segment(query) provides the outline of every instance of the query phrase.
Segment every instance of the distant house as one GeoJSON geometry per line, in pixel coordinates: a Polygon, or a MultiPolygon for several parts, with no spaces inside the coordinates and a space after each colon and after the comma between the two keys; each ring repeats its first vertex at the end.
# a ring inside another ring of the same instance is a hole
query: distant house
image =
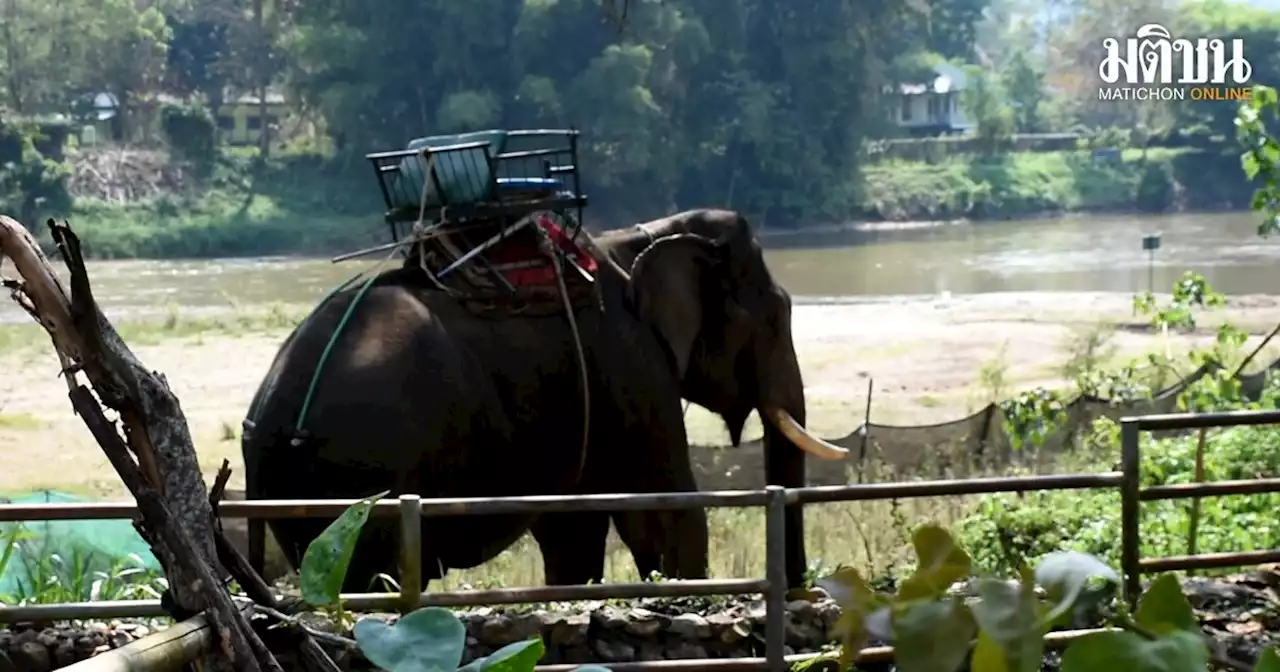
{"type": "Polygon", "coordinates": [[[266,95],[266,114],[264,119],[259,98],[254,95],[242,95],[227,99],[220,107],[217,114],[217,122],[222,142],[231,145],[257,145],[265,124],[269,127],[277,129],[286,108],[286,101],[283,95],[270,91],[266,95]]]}
{"type": "Polygon", "coordinates": [[[965,87],[966,77],[962,70],[952,65],[941,63],[933,66],[934,78],[926,83],[901,84],[898,93],[899,101],[896,124],[913,135],[932,135],[970,132],[976,126],[967,119],[960,103],[960,96],[965,87]]]}
{"type": "Polygon", "coordinates": [[[77,131],[79,144],[83,146],[91,146],[114,140],[119,136],[118,115],[118,101],[115,95],[108,92],[97,92],[81,103],[87,103],[87,110],[82,110],[80,115],[83,119],[83,124],[77,131]]]}
{"type": "MultiPolygon", "coordinates": [[[[266,113],[264,118],[258,97],[254,95],[237,95],[227,91],[227,97],[219,108],[216,117],[220,140],[223,144],[255,146],[258,142],[265,122],[270,128],[278,128],[286,109],[286,100],[281,93],[268,92],[266,96],[266,113]]],[[[87,120],[79,133],[81,145],[90,145],[120,140],[119,105],[115,95],[101,91],[93,96],[87,120]]],[[[160,135],[158,108],[166,103],[180,104],[184,100],[165,93],[135,99],[131,108],[135,116],[140,116],[149,136],[160,135]]]]}

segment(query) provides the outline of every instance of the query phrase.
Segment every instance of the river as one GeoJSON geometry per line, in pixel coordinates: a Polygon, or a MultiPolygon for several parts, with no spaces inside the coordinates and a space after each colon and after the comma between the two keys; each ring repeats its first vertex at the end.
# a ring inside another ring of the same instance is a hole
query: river
{"type": "MultiPolygon", "coordinates": [[[[1230,294],[1273,292],[1280,284],[1280,239],[1263,239],[1256,234],[1258,217],[1251,213],[1091,216],[947,225],[875,231],[850,229],[763,236],[767,260],[777,277],[800,302],[1019,291],[1097,291],[1134,292],[1147,289],[1149,272],[1157,290],[1165,292],[1184,270],[1201,271],[1217,289],[1230,294]],[[1151,261],[1141,245],[1144,235],[1161,233],[1161,245],[1151,261]]],[[[181,261],[94,261],[88,265],[98,299],[112,317],[167,314],[176,304],[184,315],[217,313],[248,305],[313,303],[333,287],[374,262],[331,263],[328,259],[247,258],[181,261]]],[[[0,322],[29,320],[7,301],[0,303],[0,322]]]]}

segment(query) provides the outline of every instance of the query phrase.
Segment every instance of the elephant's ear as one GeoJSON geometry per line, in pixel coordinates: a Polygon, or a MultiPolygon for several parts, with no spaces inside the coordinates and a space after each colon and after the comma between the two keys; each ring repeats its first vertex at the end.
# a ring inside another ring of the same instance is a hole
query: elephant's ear
{"type": "Polygon", "coordinates": [[[661,239],[642,252],[636,259],[629,282],[629,297],[640,319],[652,325],[666,342],[674,358],[679,379],[683,379],[688,368],[695,342],[704,324],[704,277],[716,247],[710,239],[692,234],[680,234],[661,239]]]}

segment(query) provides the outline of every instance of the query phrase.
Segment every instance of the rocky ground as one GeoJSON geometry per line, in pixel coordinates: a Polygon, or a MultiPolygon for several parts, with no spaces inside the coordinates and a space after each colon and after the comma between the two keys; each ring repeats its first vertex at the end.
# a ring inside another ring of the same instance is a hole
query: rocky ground
{"type": "MultiPolygon", "coordinates": [[[[760,600],[707,598],[593,602],[529,607],[471,609],[458,612],[468,631],[466,660],[485,655],[507,644],[540,634],[548,651],[541,663],[602,663],[763,656],[765,611],[760,600]]],[[[1207,635],[1230,657],[1249,664],[1264,647],[1276,645],[1280,634],[1280,601],[1277,597],[1275,573],[1254,572],[1231,577],[1185,580],[1183,585],[1207,635]]],[[[158,623],[101,622],[84,624],[17,624],[0,635],[0,672],[46,672],[127,643],[164,626],[158,623]]],[[[817,652],[830,645],[838,608],[829,601],[813,603],[798,600],[787,605],[787,654],[817,652]]],[[[1044,669],[1057,670],[1058,652],[1047,652],[1044,669]]],[[[367,661],[345,659],[347,669],[368,669],[367,661]]],[[[890,662],[865,665],[866,670],[892,670],[890,662]]],[[[368,617],[394,621],[394,615],[372,614],[368,617]]]]}

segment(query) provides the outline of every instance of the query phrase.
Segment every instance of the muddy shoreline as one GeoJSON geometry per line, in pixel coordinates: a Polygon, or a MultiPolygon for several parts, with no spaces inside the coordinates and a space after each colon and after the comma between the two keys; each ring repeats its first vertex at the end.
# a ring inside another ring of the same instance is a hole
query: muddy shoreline
{"type": "Polygon", "coordinates": [[[1034,221],[1053,220],[1076,216],[1111,216],[1169,214],[1218,214],[1250,212],[1249,208],[1200,208],[1186,207],[1163,213],[1153,213],[1133,207],[1129,208],[1109,208],[1045,211],[998,218],[959,218],[936,220],[857,220],[839,223],[818,224],[808,225],[801,228],[765,227],[759,230],[758,235],[763,238],[785,238],[790,236],[817,235],[850,232],[863,232],[867,233],[929,229],[951,226],[969,226],[1012,221],[1034,221]]]}

